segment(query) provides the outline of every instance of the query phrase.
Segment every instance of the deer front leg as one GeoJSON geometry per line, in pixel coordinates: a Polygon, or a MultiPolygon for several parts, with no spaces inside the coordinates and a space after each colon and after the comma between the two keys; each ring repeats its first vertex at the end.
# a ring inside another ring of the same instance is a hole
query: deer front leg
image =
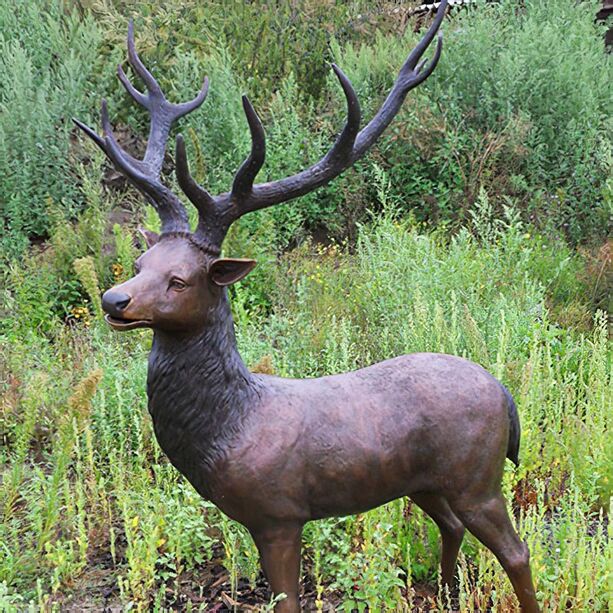
{"type": "Polygon", "coordinates": [[[287,596],[275,606],[275,613],[300,613],[299,586],[302,525],[286,524],[250,532],[260,553],[262,567],[274,596],[283,593],[287,596]]]}

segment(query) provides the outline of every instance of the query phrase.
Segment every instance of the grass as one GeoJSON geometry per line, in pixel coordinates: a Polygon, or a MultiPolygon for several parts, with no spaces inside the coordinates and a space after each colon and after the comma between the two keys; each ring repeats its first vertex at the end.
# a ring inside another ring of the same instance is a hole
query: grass
{"type": "MultiPolygon", "coordinates": [[[[237,287],[234,297],[241,352],[249,364],[261,363],[283,376],[312,376],[351,369],[404,352],[427,350],[457,353],[482,363],[510,386],[519,407],[523,429],[520,469],[509,467],[504,484],[521,533],[530,546],[539,599],[547,611],[607,609],[611,543],[608,515],[611,492],[611,352],[604,313],[595,313],[592,329],[578,333],[549,321],[546,296],[571,294],[575,256],[560,245],[551,245],[528,232],[511,210],[505,222],[488,219],[484,202],[474,212],[474,233],[464,231],[452,238],[398,218],[390,204],[384,217],[361,228],[355,248],[307,243],[264,268],[270,309],[248,309],[249,284],[237,287]]],[[[199,498],[162,456],[153,437],[144,391],[149,332],[114,334],[93,316],[90,323],[67,327],[60,322],[44,335],[17,327],[2,340],[3,403],[1,413],[3,479],[0,488],[0,609],[16,610],[28,604],[49,609],[103,602],[101,591],[90,586],[96,570],[113,589],[112,602],[129,610],[174,610],[191,598],[194,609],[211,603],[197,588],[212,565],[222,563],[235,598],[248,582],[257,585],[258,557],[246,531],[199,498]]],[[[403,499],[362,515],[310,523],[305,531],[304,576],[315,603],[334,602],[340,610],[402,610],[424,604],[423,584],[433,585],[437,577],[438,535],[434,526],[403,499]]],[[[511,587],[495,559],[470,537],[464,544],[460,560],[459,608],[510,610],[514,605],[511,587]]],[[[379,190],[386,197],[384,175],[379,190]]]]}

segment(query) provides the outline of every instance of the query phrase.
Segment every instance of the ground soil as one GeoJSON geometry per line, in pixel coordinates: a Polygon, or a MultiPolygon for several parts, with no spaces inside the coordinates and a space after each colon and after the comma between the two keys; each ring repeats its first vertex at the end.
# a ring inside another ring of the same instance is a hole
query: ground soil
{"type": "MultiPolygon", "coordinates": [[[[233,592],[228,571],[222,564],[221,547],[212,560],[193,570],[183,573],[167,587],[162,604],[165,610],[174,612],[197,611],[200,605],[205,604],[207,612],[215,613],[260,611],[271,599],[266,579],[260,573],[254,585],[244,578],[238,580],[237,589],[233,592]]],[[[54,600],[62,612],[105,613],[122,613],[124,609],[120,599],[117,576],[123,572],[113,561],[109,552],[99,552],[93,556],[87,569],[73,586],[68,586],[64,595],[59,594],[54,600]]],[[[413,585],[412,601],[414,613],[436,610],[435,586],[426,584],[413,585]]],[[[317,612],[315,586],[309,581],[308,575],[302,582],[301,606],[304,613],[317,612]]],[[[341,607],[343,599],[340,594],[327,591],[321,611],[328,613],[344,611],[341,607]]]]}

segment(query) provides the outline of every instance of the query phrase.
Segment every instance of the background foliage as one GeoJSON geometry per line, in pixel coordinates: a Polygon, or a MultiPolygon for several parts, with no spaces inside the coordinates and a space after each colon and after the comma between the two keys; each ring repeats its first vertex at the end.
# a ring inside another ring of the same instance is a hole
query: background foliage
{"type": "MultiPolygon", "coordinates": [[[[27,239],[49,237],[55,213],[71,219],[86,205],[75,166],[88,163],[91,152],[74,133],[71,116],[95,122],[100,97],[108,97],[115,123],[130,133],[146,134],[145,117],[124,93],[113,73],[117,63],[125,60],[124,40],[127,17],[135,17],[139,49],[171,97],[181,100],[193,94],[203,74],[211,77],[211,93],[202,110],[186,119],[181,127],[198,162],[198,177],[213,190],[225,191],[248,146],[248,133],[240,104],[240,93],[248,92],[268,126],[269,155],[261,180],[294,172],[323,153],[342,124],[343,102],[327,62],[337,61],[354,81],[368,119],[392,81],[407,50],[418,38],[398,8],[384,3],[335,3],[324,0],[296,3],[195,2],[167,3],[93,1],[76,6],[57,0],[46,4],[42,15],[38,3],[31,0],[0,8],[0,82],[12,84],[0,92],[0,165],[0,214],[5,230],[1,245],[8,255],[23,252],[27,239]]],[[[374,161],[385,167],[404,208],[431,222],[461,222],[484,185],[499,212],[506,198],[512,197],[524,218],[580,243],[605,237],[612,209],[610,104],[613,94],[611,62],[602,52],[601,32],[586,4],[562,1],[552,10],[548,2],[532,0],[520,8],[510,0],[458,12],[446,27],[445,52],[436,75],[413,94],[385,139],[359,169],[303,201],[300,207],[287,206],[261,215],[273,217],[272,243],[284,248],[300,228],[321,228],[338,238],[355,233],[355,225],[376,202],[368,181],[374,161]]]]}
{"type": "MultiPolygon", "coordinates": [[[[99,99],[106,96],[119,139],[132,151],[142,151],[148,122],[119,86],[113,70],[125,57],[126,18],[135,17],[138,48],[172,100],[191,98],[205,73],[211,78],[210,94],[202,109],[182,122],[195,176],[212,191],[226,191],[250,144],[239,95],[248,92],[268,128],[268,158],[260,181],[292,174],[323,154],[343,123],[343,100],[326,62],[337,61],[352,79],[368,120],[381,102],[407,52],[419,36],[405,6],[382,1],[166,2],[103,0],[26,1],[0,5],[0,314],[0,610],[115,606],[145,610],[189,610],[218,602],[221,594],[266,606],[253,545],[243,530],[199,498],[166,461],[155,443],[146,409],[144,386],[150,332],[113,335],[101,321],[100,290],[129,276],[140,249],[136,225],[156,228],[156,216],[70,124],[71,115],[97,125],[99,99]]],[[[258,268],[231,293],[242,355],[253,368],[286,376],[314,376],[355,368],[405,352],[425,350],[457,353],[481,363],[508,385],[517,400],[523,427],[520,468],[505,475],[505,488],[522,536],[530,546],[539,597],[547,610],[606,610],[610,577],[611,416],[611,350],[606,310],[610,310],[612,181],[611,60],[603,51],[601,29],[593,21],[597,3],[555,2],[508,0],[457,13],[445,23],[445,49],[436,74],[410,96],[392,127],[369,156],[329,186],[292,203],[248,216],[233,228],[225,247],[229,255],[258,258],[258,268]]],[[[434,607],[510,610],[514,603],[508,582],[491,555],[468,538],[461,553],[459,593],[446,605],[435,599],[438,536],[435,527],[405,501],[397,501],[368,514],[310,524],[305,534],[304,576],[309,602],[318,608],[386,610],[434,607]]],[[[165,179],[174,182],[170,155],[165,179]]]]}

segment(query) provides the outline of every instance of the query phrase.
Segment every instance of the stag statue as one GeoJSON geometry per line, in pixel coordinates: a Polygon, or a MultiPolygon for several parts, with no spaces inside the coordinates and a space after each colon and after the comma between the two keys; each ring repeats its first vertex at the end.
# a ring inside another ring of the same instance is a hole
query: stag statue
{"type": "Polygon", "coordinates": [[[148,362],[147,395],[156,438],[168,458],[200,494],[248,529],[259,551],[262,567],[274,595],[287,595],[275,605],[277,613],[294,613],[300,610],[299,585],[302,528],[309,520],[360,513],[407,495],[439,526],[442,538],[442,583],[450,585],[465,527],[495,554],[509,577],[524,612],[539,611],[531,576],[528,550],[513,528],[500,488],[505,456],[517,464],[520,430],[516,407],[507,389],[479,365],[452,355],[419,353],[397,357],[354,372],[312,379],[290,379],[251,373],[238,353],[226,287],[244,278],[255,267],[255,260],[221,258],[221,245],[231,224],[244,214],[294,199],[330,182],[368,151],[398,112],[408,92],[423,82],[435,69],[443,47],[441,33],[431,62],[421,59],[439,29],[447,7],[444,0],[429,30],[409,55],[383,105],[361,130],[360,104],[348,78],[336,65],[332,66],[347,99],[347,124],[322,160],[292,176],[265,183],[253,184],[265,161],[265,136],[261,121],[246,96],[242,100],[252,139],[251,151],[235,175],[230,191],[214,197],[190,176],[183,138],[176,138],[176,176],[180,187],[200,215],[195,231],[190,231],[186,211],[178,196],[162,183],[160,176],[171,124],[203,104],[209,87],[206,77],[198,95],[190,102],[171,104],[136,53],[132,22],[128,31],[128,62],[146,86],[147,94],[135,88],[119,65],[118,76],[128,93],[151,114],[150,132],[143,160],[135,159],[118,145],[111,128],[106,102],[102,102],[103,137],[79,121],[75,121],[155,208],[161,220],[161,234],[147,233],[147,250],[135,263],[135,277],[103,293],[107,324],[119,331],[151,327],[154,340],[148,362]]]}

